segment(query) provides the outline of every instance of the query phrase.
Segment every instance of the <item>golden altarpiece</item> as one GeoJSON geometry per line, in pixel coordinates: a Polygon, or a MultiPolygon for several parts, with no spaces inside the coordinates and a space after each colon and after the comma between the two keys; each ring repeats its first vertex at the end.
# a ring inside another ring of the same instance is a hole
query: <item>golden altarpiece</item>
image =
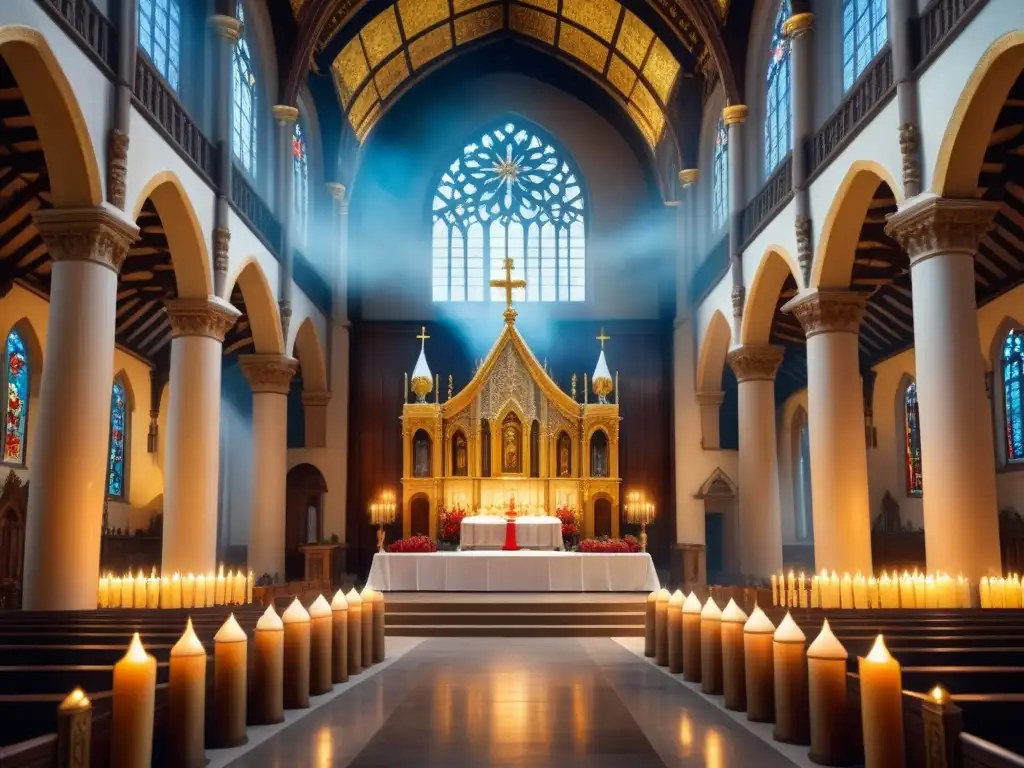
{"type": "Polygon", "coordinates": [[[418,500],[429,502],[429,535],[436,538],[439,506],[464,508],[467,514],[502,514],[514,497],[517,514],[551,515],[564,504],[581,511],[584,537],[595,535],[595,509],[600,506],[610,513],[610,535],[619,536],[619,406],[609,398],[615,388],[604,355],[605,334],[600,334],[601,350],[592,381],[597,402],[589,402],[585,376],[582,402],[577,401],[574,376],[572,394],[563,391],[534,356],[515,326],[516,312],[512,307],[512,289],[526,286],[524,281],[511,279],[511,259],[505,259],[506,279],[490,283],[506,291],[505,323],[498,338],[466,387],[454,394],[449,382],[447,401],[440,402],[440,380],[429,371],[425,353],[426,330],[420,332],[421,350],[408,390],[416,395],[416,402],[405,402],[402,414],[402,524],[404,537],[412,534],[412,505],[418,500]],[[433,403],[427,400],[433,390],[433,403]]]}

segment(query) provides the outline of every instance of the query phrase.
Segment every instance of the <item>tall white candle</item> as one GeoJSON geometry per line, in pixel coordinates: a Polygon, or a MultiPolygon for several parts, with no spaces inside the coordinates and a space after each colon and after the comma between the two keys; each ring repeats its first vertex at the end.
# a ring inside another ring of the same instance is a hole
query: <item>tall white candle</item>
{"type": "Polygon", "coordinates": [[[157,663],[154,657],[146,652],[136,631],[126,654],[114,667],[113,680],[113,707],[110,744],[111,750],[111,768],[147,768],[151,765],[153,738],[157,663]]]}

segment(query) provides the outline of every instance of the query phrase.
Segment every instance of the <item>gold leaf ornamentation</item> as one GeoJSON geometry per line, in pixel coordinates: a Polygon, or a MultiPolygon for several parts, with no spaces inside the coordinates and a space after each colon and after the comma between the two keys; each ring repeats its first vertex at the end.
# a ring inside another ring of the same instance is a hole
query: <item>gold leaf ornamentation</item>
{"type": "Polygon", "coordinates": [[[613,53],[608,72],[608,81],[627,99],[637,79],[636,75],[633,69],[629,67],[621,57],[613,53]]]}
{"type": "Polygon", "coordinates": [[[394,6],[390,6],[365,25],[360,34],[371,67],[376,67],[401,45],[401,40],[394,6]]]}
{"type": "Polygon", "coordinates": [[[562,23],[559,37],[559,48],[585,63],[599,72],[603,71],[608,54],[608,50],[594,38],[579,29],[562,23]]]}
{"type": "Polygon", "coordinates": [[[503,6],[493,6],[455,18],[455,37],[457,46],[502,28],[503,22],[503,6]]]}
{"type": "Polygon", "coordinates": [[[403,53],[394,56],[377,71],[375,78],[378,92],[381,99],[386,99],[397,86],[408,77],[409,73],[403,53]]]}
{"type": "Polygon", "coordinates": [[[643,74],[651,84],[663,103],[667,103],[670,94],[680,68],[679,63],[660,39],[655,39],[652,45],[651,50],[644,65],[643,74]]]}
{"type": "Polygon", "coordinates": [[[621,5],[615,0],[563,0],[562,13],[563,17],[578,24],[608,42],[612,40],[621,10],[621,5]]]}
{"type": "Polygon", "coordinates": [[[424,34],[409,44],[409,53],[413,68],[418,69],[452,48],[451,32],[449,26],[445,25],[424,34]]]}
{"type": "Polygon", "coordinates": [[[532,9],[517,5],[510,8],[510,24],[511,28],[523,34],[543,41],[549,44],[554,44],[556,21],[554,17],[532,9]]]}
{"type": "Polygon", "coordinates": [[[642,64],[654,35],[653,31],[636,16],[627,10],[616,42],[616,46],[619,52],[638,69],[642,64]]]}
{"type": "Polygon", "coordinates": [[[406,39],[411,39],[428,28],[448,18],[448,0],[398,0],[398,9],[406,39]]]}

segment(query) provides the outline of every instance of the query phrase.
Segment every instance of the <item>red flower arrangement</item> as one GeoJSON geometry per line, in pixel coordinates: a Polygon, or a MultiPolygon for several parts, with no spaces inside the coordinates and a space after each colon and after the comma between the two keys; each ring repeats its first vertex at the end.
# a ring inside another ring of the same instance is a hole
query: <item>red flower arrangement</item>
{"type": "Polygon", "coordinates": [[[460,506],[456,506],[448,511],[443,505],[439,507],[438,517],[438,537],[441,542],[457,545],[460,539],[462,522],[466,515],[466,510],[460,506]]]}
{"type": "Polygon", "coordinates": [[[578,513],[575,507],[565,504],[555,509],[555,516],[560,520],[562,527],[562,537],[566,547],[568,547],[579,538],[581,529],[579,517],[578,513]]]}
{"type": "Polygon", "coordinates": [[[621,539],[616,539],[608,537],[602,537],[587,539],[580,542],[578,551],[582,553],[599,553],[603,554],[618,553],[640,553],[640,543],[633,535],[627,535],[621,539]]]}
{"type": "Polygon", "coordinates": [[[389,553],[432,553],[437,551],[437,547],[434,541],[426,536],[419,535],[396,541],[389,545],[387,549],[389,553]]]}

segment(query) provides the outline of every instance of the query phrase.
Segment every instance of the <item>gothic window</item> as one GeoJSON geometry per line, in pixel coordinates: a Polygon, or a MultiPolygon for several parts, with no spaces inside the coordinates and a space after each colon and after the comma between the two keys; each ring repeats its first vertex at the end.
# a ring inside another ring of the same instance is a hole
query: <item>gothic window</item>
{"type": "Polygon", "coordinates": [[[719,118],[715,136],[712,195],[713,227],[716,232],[725,225],[729,212],[728,185],[728,133],[723,120],[719,118]]]}
{"type": "Polygon", "coordinates": [[[434,302],[504,301],[505,290],[487,287],[490,280],[504,278],[503,260],[510,257],[514,266],[513,279],[525,279],[528,285],[512,292],[516,301],[583,301],[585,297],[585,202],[579,174],[554,142],[530,128],[508,121],[467,144],[441,177],[433,199],[432,260],[432,295],[434,302]]]}
{"type": "Polygon", "coordinates": [[[139,46],[143,49],[158,71],[176,92],[179,86],[181,9],[179,0],[139,0],[138,13],[139,46]]]}
{"type": "Polygon", "coordinates": [[[770,49],[770,59],[767,72],[767,87],[765,133],[765,175],[770,175],[791,149],[790,58],[789,42],[783,32],[783,25],[791,14],[790,0],[782,0],[775,18],[770,49]]]}
{"type": "Polygon", "coordinates": [[[121,379],[114,379],[112,390],[110,416],[107,493],[110,498],[125,498],[126,447],[128,443],[128,413],[125,386],[121,379]]]}
{"type": "Polygon", "coordinates": [[[595,431],[590,440],[591,452],[591,456],[590,477],[609,477],[608,446],[608,438],[605,432],[600,430],[595,431]]]}
{"type": "Polygon", "coordinates": [[[921,453],[920,420],[917,395],[915,382],[910,382],[906,387],[903,394],[904,404],[905,459],[907,483],[907,494],[913,496],[921,496],[923,491],[921,453]]]}
{"type": "Polygon", "coordinates": [[[795,519],[797,540],[808,541],[813,539],[813,524],[810,459],[809,448],[809,431],[806,413],[800,408],[795,421],[796,429],[796,437],[794,463],[795,468],[794,485],[794,503],[796,514],[795,519]]]}
{"type": "Polygon", "coordinates": [[[297,243],[300,247],[304,247],[307,241],[309,220],[309,206],[308,161],[306,140],[300,124],[296,122],[293,133],[292,142],[293,172],[293,191],[295,222],[295,230],[297,237],[297,243]]]}
{"type": "Polygon", "coordinates": [[[1008,334],[1004,343],[1002,356],[1005,429],[1007,452],[1007,461],[1015,463],[1024,461],[1024,410],[1022,406],[1022,380],[1024,380],[1024,331],[1014,330],[1008,334]]]}
{"type": "Polygon", "coordinates": [[[878,53],[887,41],[887,0],[843,0],[843,70],[844,90],[849,89],[871,61],[878,53]]]}
{"type": "Polygon", "coordinates": [[[6,406],[4,463],[21,465],[25,463],[25,446],[28,408],[29,402],[29,378],[30,374],[25,344],[17,330],[11,330],[6,340],[6,373],[8,397],[6,406]]]}
{"type": "Polygon", "coordinates": [[[430,437],[424,430],[418,430],[413,437],[413,477],[431,477],[430,458],[430,437]]]}
{"type": "MultiPolygon", "coordinates": [[[[233,105],[232,124],[232,149],[242,166],[254,178],[257,172],[257,107],[256,77],[249,45],[244,35],[237,42],[233,49],[232,76],[233,105]]],[[[238,19],[244,23],[244,16],[242,4],[237,5],[238,19]]]]}

